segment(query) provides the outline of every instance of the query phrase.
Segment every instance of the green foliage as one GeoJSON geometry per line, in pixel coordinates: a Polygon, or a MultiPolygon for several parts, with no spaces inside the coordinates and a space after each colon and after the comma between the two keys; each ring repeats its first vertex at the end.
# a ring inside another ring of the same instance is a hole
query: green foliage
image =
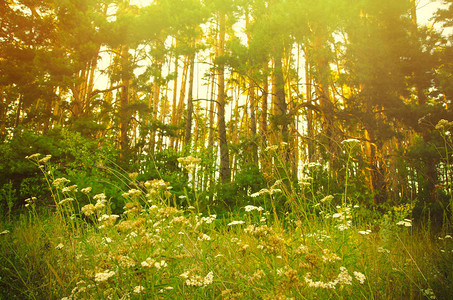
{"type": "MultiPolygon", "coordinates": [[[[1,297],[83,297],[88,298],[117,297],[152,297],[158,294],[166,297],[194,299],[215,297],[219,294],[245,298],[291,297],[326,298],[339,297],[348,298],[410,298],[434,295],[440,299],[451,294],[451,256],[447,253],[453,249],[452,236],[443,234],[433,240],[426,231],[417,232],[405,223],[396,225],[411,215],[412,205],[396,207],[380,221],[380,227],[357,219],[355,207],[343,206],[303,221],[294,214],[280,214],[279,221],[270,219],[270,211],[261,207],[248,205],[221,217],[211,214],[199,213],[190,207],[181,209],[167,205],[168,194],[167,183],[160,181],[141,182],[138,176],[130,174],[129,178],[135,188],[122,195],[126,203],[124,211],[118,215],[111,214],[110,201],[98,195],[97,202],[83,206],[79,212],[71,210],[80,202],[79,198],[56,205],[57,209],[49,215],[41,214],[34,217],[23,215],[14,223],[11,230],[5,230],[5,224],[0,223],[0,247],[6,251],[0,252],[1,297]]],[[[329,200],[324,200],[322,209],[330,208],[329,200]]]]}
{"type": "Polygon", "coordinates": [[[0,189],[0,215],[5,215],[7,212],[9,220],[11,217],[11,212],[13,207],[17,201],[16,196],[16,191],[13,187],[11,180],[10,182],[3,185],[0,189]]]}

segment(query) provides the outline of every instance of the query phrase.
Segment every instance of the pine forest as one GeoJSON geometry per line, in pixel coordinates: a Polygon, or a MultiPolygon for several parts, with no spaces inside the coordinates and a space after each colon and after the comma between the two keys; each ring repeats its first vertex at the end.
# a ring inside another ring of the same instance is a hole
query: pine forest
{"type": "Polygon", "coordinates": [[[453,287],[453,0],[17,0],[0,1],[0,299],[423,299],[452,299],[453,287]]]}

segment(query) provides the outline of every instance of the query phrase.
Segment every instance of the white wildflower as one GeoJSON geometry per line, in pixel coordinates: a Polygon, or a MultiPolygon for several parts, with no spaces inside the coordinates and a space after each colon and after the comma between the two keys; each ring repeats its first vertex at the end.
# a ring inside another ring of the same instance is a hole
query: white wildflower
{"type": "Polygon", "coordinates": [[[366,231],[358,231],[359,234],[364,235],[368,235],[373,231],[369,230],[364,230],[366,231]]]}
{"type": "Polygon", "coordinates": [[[342,266],[341,268],[340,266],[340,273],[337,277],[335,281],[340,284],[345,285],[352,285],[352,278],[349,274],[347,269],[346,268],[342,266]]]}
{"type": "Polygon", "coordinates": [[[233,221],[229,223],[228,226],[239,225],[246,223],[243,221],[233,221]]]}
{"type": "Polygon", "coordinates": [[[50,155],[46,155],[45,157],[40,159],[38,162],[41,163],[46,163],[50,160],[52,156],[50,155]]]}
{"type": "Polygon", "coordinates": [[[139,294],[143,292],[144,291],[144,287],[142,286],[135,286],[133,292],[137,294],[139,294]]]}
{"type": "Polygon", "coordinates": [[[24,157],[27,159],[31,159],[29,160],[36,158],[37,158],[42,154],[38,153],[34,153],[36,154],[33,154],[29,156],[24,157]]]}
{"type": "Polygon", "coordinates": [[[159,261],[161,262],[156,262],[154,263],[154,267],[157,269],[159,269],[167,267],[167,263],[163,260],[159,261]]]}
{"type": "Polygon", "coordinates": [[[55,187],[60,188],[61,188],[66,184],[70,182],[71,181],[63,177],[62,178],[58,178],[53,181],[52,183],[55,187]]]}
{"type": "Polygon", "coordinates": [[[72,198],[66,198],[62,200],[57,204],[59,205],[63,205],[65,203],[74,201],[74,199],[72,198]]]}
{"type": "Polygon", "coordinates": [[[155,262],[156,261],[150,258],[147,258],[145,261],[141,262],[141,265],[144,267],[150,267],[154,266],[155,262]]]}
{"type": "Polygon", "coordinates": [[[77,185],[73,185],[66,187],[62,188],[62,192],[68,193],[69,192],[77,192],[77,185]]]}
{"type": "Polygon", "coordinates": [[[82,213],[87,216],[90,216],[94,214],[95,210],[96,210],[94,205],[92,204],[88,204],[84,206],[81,209],[82,213]]]}
{"type": "Polygon", "coordinates": [[[347,140],[343,140],[341,143],[341,144],[354,143],[360,143],[360,140],[356,139],[345,139],[347,140]]]}
{"type": "Polygon", "coordinates": [[[95,281],[97,282],[101,282],[106,281],[110,278],[115,275],[115,272],[113,271],[106,270],[106,271],[95,274],[95,281]]]}
{"type": "Polygon", "coordinates": [[[329,195],[320,200],[321,203],[327,202],[331,201],[334,197],[335,196],[329,195]]]}
{"type": "Polygon", "coordinates": [[[200,237],[198,237],[198,240],[201,241],[207,241],[211,240],[211,237],[205,234],[204,234],[200,237]]]}
{"type": "Polygon", "coordinates": [[[65,246],[61,243],[59,243],[55,248],[55,249],[60,250],[65,246]]]}
{"type": "Polygon", "coordinates": [[[211,215],[207,217],[203,217],[202,216],[201,221],[207,223],[205,224],[210,224],[216,219],[217,215],[211,215]]]}
{"type": "MultiPolygon", "coordinates": [[[[324,249],[323,251],[322,260],[325,262],[334,262],[342,259],[336,254],[337,253],[332,252],[328,249],[324,249]]],[[[303,246],[302,244],[301,246],[303,246]]]]}
{"type": "Polygon", "coordinates": [[[201,276],[194,274],[190,274],[192,273],[188,271],[180,275],[182,277],[186,279],[185,284],[189,286],[194,286],[199,287],[206,286],[213,283],[213,272],[209,272],[205,277],[201,277],[201,276]]]}
{"type": "Polygon", "coordinates": [[[304,278],[305,282],[307,283],[309,287],[318,288],[331,289],[335,289],[336,282],[328,282],[314,281],[309,277],[311,277],[311,273],[307,273],[304,278]]]}
{"type": "Polygon", "coordinates": [[[136,198],[141,197],[139,196],[143,193],[139,190],[137,189],[132,189],[127,192],[128,193],[123,193],[122,196],[125,197],[136,198]]]}
{"type": "Polygon", "coordinates": [[[364,274],[360,272],[354,271],[353,273],[355,277],[360,283],[361,284],[363,284],[365,282],[366,278],[364,274]]]}
{"type": "Polygon", "coordinates": [[[252,205],[248,205],[244,207],[245,211],[248,212],[255,210],[259,211],[263,211],[264,209],[261,207],[257,207],[252,205]]]}
{"type": "Polygon", "coordinates": [[[408,219],[404,219],[404,220],[397,222],[396,225],[400,226],[411,227],[412,225],[412,220],[408,219]]]}
{"type": "Polygon", "coordinates": [[[91,192],[92,188],[91,187],[87,187],[82,189],[81,188],[81,192],[87,194],[91,192]]]}
{"type": "Polygon", "coordinates": [[[95,194],[97,195],[93,196],[93,200],[99,201],[103,201],[106,200],[106,195],[103,193],[99,193],[101,194],[95,194]]]}

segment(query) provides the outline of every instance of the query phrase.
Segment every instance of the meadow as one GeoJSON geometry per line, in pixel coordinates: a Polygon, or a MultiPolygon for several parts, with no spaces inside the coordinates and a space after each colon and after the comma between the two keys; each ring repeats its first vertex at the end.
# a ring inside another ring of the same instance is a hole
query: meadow
{"type": "MultiPolygon", "coordinates": [[[[453,265],[453,241],[449,225],[434,230],[427,222],[413,223],[411,203],[395,207],[373,219],[365,218],[359,203],[347,195],[325,195],[321,198],[303,199],[296,194],[290,195],[299,208],[286,212],[275,209],[274,197],[285,192],[284,183],[279,179],[271,186],[249,194],[250,204],[220,215],[205,208],[201,209],[196,196],[178,196],[186,200],[188,205],[178,206],[170,183],[159,179],[138,181],[138,173],[123,174],[128,187],[123,193],[124,206],[120,214],[113,213],[110,199],[103,193],[94,194],[90,186],[76,186],[64,177],[54,178],[51,156],[35,154],[27,157],[42,173],[47,183],[53,203],[49,204],[42,199],[29,198],[21,211],[0,222],[0,299],[329,299],[449,299],[453,293],[452,271],[453,265]],[[262,199],[263,206],[254,205],[257,199],[262,199]]],[[[193,170],[200,160],[191,157],[179,159],[193,170]]],[[[304,186],[309,187],[313,178],[305,178],[304,186]]]]}

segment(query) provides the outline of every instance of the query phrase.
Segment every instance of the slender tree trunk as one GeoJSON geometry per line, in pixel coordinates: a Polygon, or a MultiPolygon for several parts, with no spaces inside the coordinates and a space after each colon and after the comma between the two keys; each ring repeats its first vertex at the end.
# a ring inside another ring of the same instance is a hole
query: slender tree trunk
{"type": "MultiPolygon", "coordinates": [[[[314,139],[314,128],[313,113],[312,109],[308,108],[307,111],[307,134],[308,138],[307,140],[308,152],[308,156],[309,162],[313,162],[315,159],[314,154],[315,156],[314,139]]],[[[309,61],[308,57],[309,57],[308,47],[305,47],[305,68],[306,90],[306,101],[308,104],[312,104],[312,81],[309,61]]]]}
{"type": "MultiPolygon", "coordinates": [[[[157,125],[156,124],[158,120],[158,116],[160,100],[160,92],[161,88],[160,83],[160,78],[154,78],[154,81],[152,91],[152,105],[151,109],[152,113],[152,119],[153,125],[157,125]]],[[[156,146],[156,130],[154,129],[153,128],[150,134],[150,149],[151,153],[154,153],[156,146]]],[[[160,73],[162,70],[162,59],[159,58],[156,62],[156,65],[160,73]]]]}
{"type": "Polygon", "coordinates": [[[124,44],[121,49],[121,63],[123,72],[122,79],[122,85],[120,99],[119,118],[120,122],[119,127],[120,128],[119,135],[120,157],[121,160],[125,160],[127,156],[128,148],[128,135],[129,115],[128,111],[129,97],[129,84],[130,78],[126,71],[128,69],[129,59],[129,48],[124,44]]]}
{"type": "MultiPolygon", "coordinates": [[[[250,127],[251,137],[250,150],[252,158],[252,162],[256,165],[258,164],[258,145],[257,134],[256,105],[256,87],[255,83],[253,79],[253,70],[248,71],[248,98],[250,106],[250,127]]],[[[252,38],[250,28],[250,17],[248,9],[245,13],[246,21],[246,26],[247,40],[249,45],[252,38]]]]}
{"type": "MultiPolygon", "coordinates": [[[[288,142],[288,126],[287,105],[285,97],[285,85],[283,72],[282,57],[282,52],[277,51],[274,58],[274,76],[275,96],[274,111],[273,130],[275,130],[277,134],[276,142],[288,142]]],[[[282,51],[284,49],[279,49],[282,51]]]]}
{"type": "Polygon", "coordinates": [[[270,162],[268,158],[268,154],[265,151],[268,141],[268,128],[267,124],[268,114],[268,96],[269,92],[268,71],[268,62],[266,62],[263,67],[264,78],[263,79],[263,87],[261,103],[260,129],[260,133],[261,141],[260,139],[261,146],[260,159],[261,167],[262,171],[265,175],[270,176],[270,162]]]}
{"type": "MultiPolygon", "coordinates": [[[[228,149],[226,129],[225,118],[225,84],[224,71],[225,67],[222,61],[218,66],[218,130],[220,153],[220,176],[222,183],[229,183],[231,179],[231,172],[229,162],[229,153],[228,149]]],[[[217,57],[224,57],[224,52],[226,29],[226,24],[225,15],[221,12],[218,17],[219,25],[219,39],[218,52],[217,57]]]]}
{"type": "Polygon", "coordinates": [[[195,54],[190,55],[190,66],[189,83],[189,87],[187,105],[186,123],[185,130],[185,135],[184,144],[187,145],[189,144],[191,139],[192,134],[192,130],[193,108],[193,90],[194,78],[195,54]]]}
{"type": "Polygon", "coordinates": [[[9,110],[9,106],[10,102],[8,98],[6,96],[5,98],[4,90],[4,86],[0,86],[0,138],[2,138],[7,135],[6,134],[6,122],[7,114],[9,110]]]}
{"type": "Polygon", "coordinates": [[[215,104],[214,97],[215,85],[216,81],[215,80],[215,76],[212,76],[211,85],[211,94],[209,106],[209,123],[208,142],[208,146],[211,150],[212,149],[214,145],[214,134],[215,122],[214,117],[216,105],[215,104]]]}
{"type": "Polygon", "coordinates": [[[188,57],[185,57],[183,69],[182,80],[180,90],[180,94],[179,101],[175,116],[175,125],[178,126],[178,136],[175,143],[175,149],[178,149],[179,144],[180,140],[181,131],[179,128],[184,108],[185,98],[187,79],[189,68],[189,66],[190,62],[188,57]]]}
{"type": "MultiPolygon", "coordinates": [[[[179,67],[178,62],[179,58],[177,54],[175,54],[175,60],[174,64],[175,72],[175,76],[173,88],[172,107],[171,112],[172,110],[171,121],[171,125],[176,125],[177,102],[177,96],[178,76],[178,69],[179,67]]],[[[172,136],[170,136],[170,147],[174,149],[175,143],[175,138],[172,134],[172,136]]],[[[175,42],[175,48],[176,46],[176,40],[175,42]]]]}
{"type": "Polygon", "coordinates": [[[317,52],[315,65],[317,70],[316,75],[316,93],[318,97],[320,110],[322,114],[322,120],[323,136],[325,139],[325,146],[330,160],[331,170],[334,174],[339,170],[338,159],[338,138],[341,138],[335,128],[334,117],[334,106],[330,99],[329,84],[330,68],[328,59],[318,53],[325,53],[326,46],[325,43],[325,38],[316,34],[313,46],[315,52],[317,52]]]}

